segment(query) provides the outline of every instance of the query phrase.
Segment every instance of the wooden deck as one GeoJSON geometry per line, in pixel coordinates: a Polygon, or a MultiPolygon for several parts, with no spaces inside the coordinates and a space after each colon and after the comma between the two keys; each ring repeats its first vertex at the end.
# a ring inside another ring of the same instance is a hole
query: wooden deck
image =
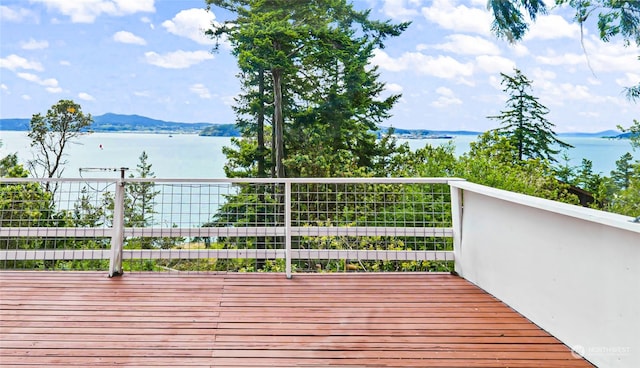
{"type": "Polygon", "coordinates": [[[290,281],[280,274],[235,274],[199,275],[130,273],[110,280],[104,273],[54,272],[0,272],[0,366],[52,366],[221,367],[225,366],[392,367],[593,367],[588,362],[574,357],[566,346],[496,299],[459,277],[437,274],[298,274],[290,281]]]}

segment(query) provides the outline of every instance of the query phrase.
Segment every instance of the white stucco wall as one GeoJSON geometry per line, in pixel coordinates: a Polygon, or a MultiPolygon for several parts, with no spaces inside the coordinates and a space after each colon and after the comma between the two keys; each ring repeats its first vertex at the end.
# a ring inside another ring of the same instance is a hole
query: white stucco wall
{"type": "Polygon", "coordinates": [[[630,218],[608,213],[512,193],[464,182],[454,182],[452,186],[463,190],[463,207],[460,228],[460,249],[456,250],[456,270],[462,276],[503,301],[600,367],[640,367],[640,224],[630,222],[630,218]]]}

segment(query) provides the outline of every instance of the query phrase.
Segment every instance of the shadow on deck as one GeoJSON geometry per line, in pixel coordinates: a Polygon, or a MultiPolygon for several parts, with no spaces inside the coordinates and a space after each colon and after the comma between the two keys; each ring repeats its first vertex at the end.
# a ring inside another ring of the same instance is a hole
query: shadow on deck
{"type": "Polygon", "coordinates": [[[252,366],[463,367],[593,367],[588,362],[575,356],[565,345],[498,300],[462,278],[445,274],[297,274],[290,281],[281,274],[189,274],[127,273],[123,277],[108,279],[104,273],[56,272],[0,272],[0,366],[112,366],[197,367],[252,366]]]}

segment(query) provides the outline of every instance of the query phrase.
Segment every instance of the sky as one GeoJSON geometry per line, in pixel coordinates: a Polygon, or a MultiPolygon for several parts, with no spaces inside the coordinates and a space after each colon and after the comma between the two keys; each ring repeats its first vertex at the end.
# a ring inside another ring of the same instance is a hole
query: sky
{"type": "MultiPolygon", "coordinates": [[[[206,12],[203,0],[3,0],[0,4],[0,118],[29,118],[36,113],[43,113],[61,99],[70,99],[80,104],[83,112],[98,116],[106,113],[135,114],[168,121],[187,122],[233,123],[235,119],[232,106],[239,89],[236,61],[226,46],[213,53],[213,41],[202,35],[204,30],[233,16],[217,7],[206,12]]],[[[582,29],[573,21],[570,7],[552,8],[548,15],[539,17],[524,40],[514,45],[496,38],[490,31],[491,16],[486,7],[486,0],[355,0],[358,9],[369,8],[374,19],[413,22],[401,36],[387,40],[385,49],[375,51],[372,62],[379,67],[381,81],[387,83],[384,95],[400,93],[402,97],[392,111],[393,116],[382,125],[408,129],[485,131],[499,126],[499,122],[486,118],[505,109],[506,93],[502,91],[500,73],[512,74],[516,67],[532,81],[533,93],[550,111],[546,117],[555,127],[556,132],[594,132],[631,126],[634,119],[640,119],[640,106],[625,99],[622,87],[640,83],[640,50],[635,44],[626,48],[620,39],[605,43],[599,40],[595,24],[588,24],[582,29]]]]}

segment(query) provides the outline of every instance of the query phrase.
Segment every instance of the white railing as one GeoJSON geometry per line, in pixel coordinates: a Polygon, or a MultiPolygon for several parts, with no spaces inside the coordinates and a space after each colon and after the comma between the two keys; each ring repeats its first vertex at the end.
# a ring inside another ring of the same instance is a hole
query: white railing
{"type": "Polygon", "coordinates": [[[466,182],[452,182],[452,187],[463,192],[464,210],[461,226],[460,243],[456,245],[456,271],[463,277],[500,299],[599,367],[640,367],[640,224],[629,217],[509,192],[466,182]]]}
{"type": "Polygon", "coordinates": [[[252,259],[280,263],[271,269],[284,271],[290,278],[295,264],[296,270],[421,270],[452,270],[454,227],[458,220],[451,217],[451,203],[459,203],[458,191],[450,191],[447,183],[460,179],[440,178],[397,178],[231,179],[192,180],[188,179],[18,179],[0,178],[0,188],[6,188],[0,195],[0,239],[5,243],[0,251],[0,262],[10,266],[36,262],[36,267],[61,261],[94,261],[109,260],[109,276],[123,273],[123,261],[169,260],[161,269],[180,269],[171,264],[193,260],[252,259]],[[43,190],[43,183],[58,187],[52,194],[43,190]],[[193,245],[202,243],[202,238],[210,245],[203,248],[193,245]]]}

